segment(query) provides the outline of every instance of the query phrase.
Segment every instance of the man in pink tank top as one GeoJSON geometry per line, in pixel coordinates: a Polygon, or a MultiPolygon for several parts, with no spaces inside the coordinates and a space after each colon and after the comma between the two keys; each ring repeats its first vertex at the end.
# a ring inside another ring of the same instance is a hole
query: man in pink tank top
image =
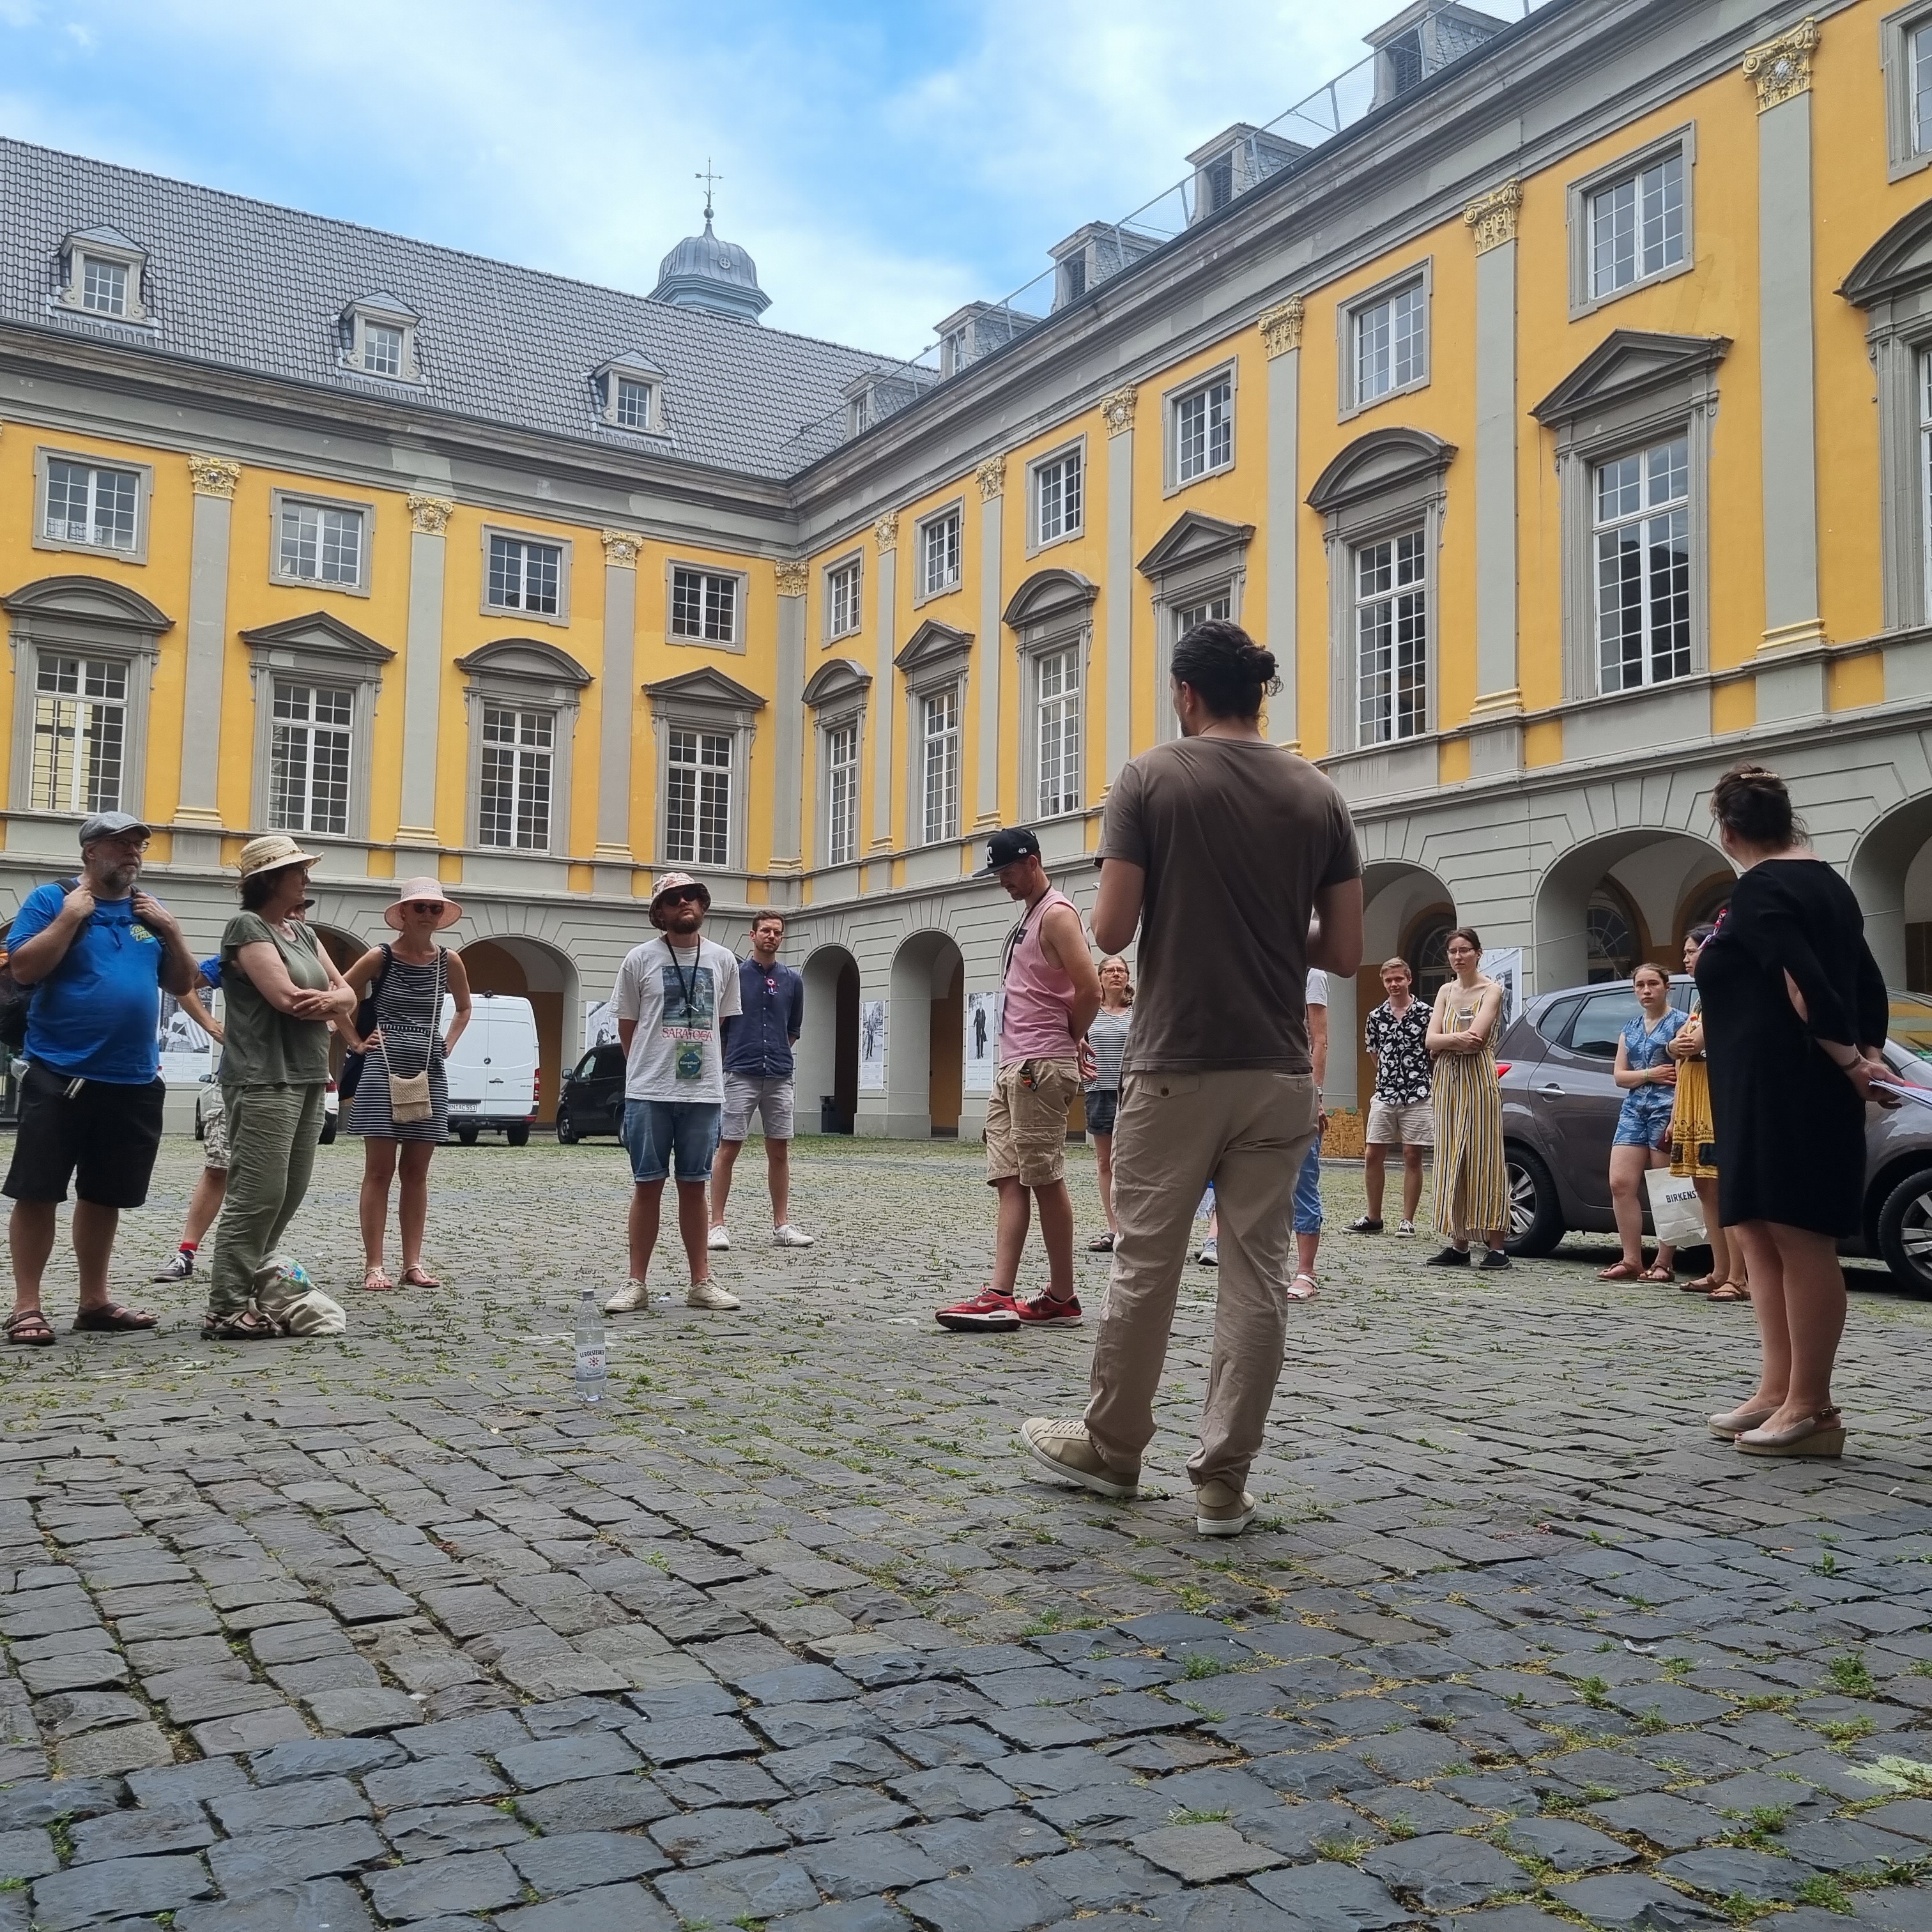
{"type": "Polygon", "coordinates": [[[1101,1004],[1100,986],[1078,912],[1047,878],[1034,833],[1018,827],[992,835],[982,878],[994,878],[1026,909],[1004,950],[999,1065],[985,1129],[988,1183],[998,1191],[998,1218],[993,1280],[975,1297],[936,1313],[940,1325],[957,1330],[1009,1330],[1026,1325],[1078,1325],[1082,1317],[1073,1283],[1073,1210],[1064,1179],[1064,1149],[1069,1106],[1080,1088],[1087,1030],[1101,1004]],[[1036,1202],[1050,1271],[1047,1291],[1029,1302],[1014,1293],[1030,1220],[1030,1199],[1036,1202]]]}

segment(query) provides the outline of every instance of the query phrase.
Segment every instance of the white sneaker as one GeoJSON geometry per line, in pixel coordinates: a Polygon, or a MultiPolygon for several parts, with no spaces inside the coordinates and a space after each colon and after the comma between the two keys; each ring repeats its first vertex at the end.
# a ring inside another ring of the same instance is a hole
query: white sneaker
{"type": "Polygon", "coordinates": [[[707,1248],[712,1251],[724,1251],[730,1250],[731,1243],[726,1226],[721,1223],[710,1226],[707,1239],[707,1248]]]}
{"type": "Polygon", "coordinates": [[[1218,1237],[1209,1238],[1204,1242],[1196,1257],[1197,1264],[1204,1267],[1218,1268],[1218,1237]]]}
{"type": "Polygon", "coordinates": [[[772,1238],[772,1244],[781,1247],[795,1249],[809,1248],[814,1245],[814,1238],[805,1234],[792,1224],[788,1222],[775,1226],[772,1238]]]}
{"type": "Polygon", "coordinates": [[[642,1311],[649,1313],[650,1298],[646,1283],[632,1279],[604,1301],[602,1310],[608,1314],[627,1313],[642,1311]]]}
{"type": "Polygon", "coordinates": [[[1413,1237],[1416,1232],[1414,1221],[1406,1219],[1399,1220],[1395,1232],[1400,1237],[1413,1237]]]}
{"type": "Polygon", "coordinates": [[[742,1305],[740,1299],[714,1282],[708,1280],[692,1285],[686,1298],[686,1304],[690,1307],[718,1312],[728,1312],[739,1310],[742,1305]]]}

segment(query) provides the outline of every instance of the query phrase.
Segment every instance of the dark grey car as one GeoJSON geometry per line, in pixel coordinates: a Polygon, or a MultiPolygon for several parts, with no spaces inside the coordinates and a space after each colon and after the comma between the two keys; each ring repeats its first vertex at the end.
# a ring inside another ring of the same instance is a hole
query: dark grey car
{"type": "MultiPolygon", "coordinates": [[[[1532,1256],[1550,1253],[1568,1232],[1612,1232],[1616,1227],[1609,1190],[1609,1155],[1622,1095],[1613,1083],[1613,1066],[1618,1035],[1639,1007],[1629,982],[1574,988],[1536,997],[1503,1035],[1498,1049],[1511,1202],[1510,1252],[1532,1256]]],[[[1932,1294],[1932,1108],[1907,1103],[1893,1113],[1868,1109],[1868,1169],[1862,1236],[1844,1251],[1881,1258],[1903,1286],[1932,1294]]],[[[1901,1083],[1932,1090],[1932,1002],[1912,993],[1892,992],[1886,1054],[1901,1083]]],[[[1672,980],[1670,1004],[1688,1010],[1693,988],[1688,976],[1672,980]]]]}

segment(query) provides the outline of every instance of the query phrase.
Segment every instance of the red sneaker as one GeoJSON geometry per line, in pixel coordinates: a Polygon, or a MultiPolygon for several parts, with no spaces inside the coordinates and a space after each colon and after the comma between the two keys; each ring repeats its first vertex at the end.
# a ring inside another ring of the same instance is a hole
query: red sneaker
{"type": "Polygon", "coordinates": [[[1016,1301],[1016,1306],[1021,1323],[1030,1326],[1079,1326],[1083,1320],[1081,1305],[1076,1296],[1060,1300],[1044,1293],[1030,1301],[1016,1301]]]}
{"type": "Polygon", "coordinates": [[[942,1327],[956,1330],[1011,1332],[1021,1327],[1024,1306],[1007,1294],[986,1288],[974,1298],[935,1312],[935,1318],[942,1327]]]}

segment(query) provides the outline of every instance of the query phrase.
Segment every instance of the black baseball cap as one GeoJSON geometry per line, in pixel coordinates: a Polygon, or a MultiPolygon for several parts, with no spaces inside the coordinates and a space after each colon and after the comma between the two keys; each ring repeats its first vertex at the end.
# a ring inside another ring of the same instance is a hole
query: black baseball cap
{"type": "Polygon", "coordinates": [[[992,834],[988,841],[986,864],[971,877],[976,878],[989,878],[1004,867],[1030,856],[1040,856],[1040,847],[1036,834],[1029,828],[1022,827],[999,830],[992,834]]]}

